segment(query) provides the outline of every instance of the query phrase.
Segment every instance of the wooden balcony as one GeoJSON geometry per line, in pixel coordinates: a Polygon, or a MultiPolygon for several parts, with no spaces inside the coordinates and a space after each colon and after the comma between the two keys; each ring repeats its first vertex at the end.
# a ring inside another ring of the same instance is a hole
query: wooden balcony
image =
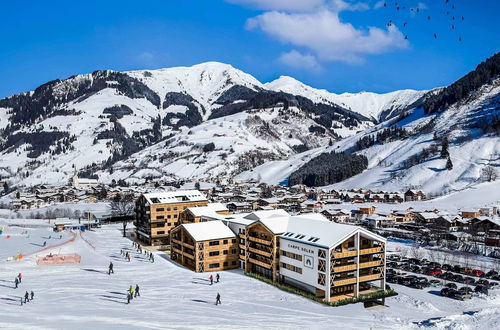
{"type": "Polygon", "coordinates": [[[241,244],[239,244],[239,248],[243,250],[247,249],[246,248],[245,245],[241,244]]]}
{"type": "Polygon", "coordinates": [[[383,264],[383,260],[375,260],[377,261],[373,261],[360,263],[360,268],[366,268],[380,266],[383,264]]]}
{"type": "Polygon", "coordinates": [[[248,261],[252,263],[268,269],[272,269],[272,265],[269,264],[252,258],[249,258],[248,261]]]}
{"type": "Polygon", "coordinates": [[[334,280],[332,283],[333,286],[341,286],[346,285],[353,284],[357,282],[357,280],[354,276],[354,278],[350,278],[337,280],[334,280]]]}
{"type": "Polygon", "coordinates": [[[194,255],[189,253],[190,252],[185,251],[181,251],[181,250],[174,247],[171,247],[172,251],[189,258],[194,259],[194,255]]]}
{"type": "Polygon", "coordinates": [[[383,248],[381,247],[373,247],[375,248],[361,249],[360,251],[360,255],[372,254],[379,253],[383,251],[383,248]]]}
{"type": "Polygon", "coordinates": [[[370,281],[380,279],[382,278],[382,274],[374,274],[370,275],[360,276],[359,281],[362,282],[370,281]]]}
{"type": "Polygon", "coordinates": [[[333,267],[333,272],[337,273],[340,272],[344,272],[349,271],[356,270],[357,266],[357,264],[349,264],[351,265],[337,266],[333,267]]]}
{"type": "Polygon", "coordinates": [[[273,253],[265,251],[250,247],[249,248],[248,250],[254,253],[267,257],[271,257],[273,253]]]}
{"type": "Polygon", "coordinates": [[[272,243],[272,241],[270,241],[263,239],[255,237],[250,236],[249,235],[247,239],[251,241],[265,245],[271,245],[272,243]]]}
{"type": "Polygon", "coordinates": [[[350,251],[335,253],[334,252],[333,257],[337,259],[342,258],[352,257],[357,255],[357,251],[355,250],[351,251],[350,251]]]}
{"type": "Polygon", "coordinates": [[[241,232],[238,236],[240,237],[238,238],[245,239],[246,239],[246,235],[242,233],[241,232]]]}
{"type": "Polygon", "coordinates": [[[171,239],[173,243],[176,243],[183,246],[193,250],[195,250],[195,249],[194,245],[189,244],[184,242],[182,242],[176,239],[171,239]]]}

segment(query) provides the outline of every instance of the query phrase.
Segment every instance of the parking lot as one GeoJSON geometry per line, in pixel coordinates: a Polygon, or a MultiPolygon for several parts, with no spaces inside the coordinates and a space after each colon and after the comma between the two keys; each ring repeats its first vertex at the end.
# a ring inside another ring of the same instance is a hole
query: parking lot
{"type": "Polygon", "coordinates": [[[422,258],[412,258],[402,257],[397,254],[391,254],[387,256],[387,283],[403,285],[415,289],[421,289],[433,287],[440,291],[430,291],[446,297],[461,300],[471,299],[473,295],[488,295],[490,290],[498,288],[500,278],[498,272],[490,269],[483,269],[467,267],[460,264],[442,264],[422,258]]]}

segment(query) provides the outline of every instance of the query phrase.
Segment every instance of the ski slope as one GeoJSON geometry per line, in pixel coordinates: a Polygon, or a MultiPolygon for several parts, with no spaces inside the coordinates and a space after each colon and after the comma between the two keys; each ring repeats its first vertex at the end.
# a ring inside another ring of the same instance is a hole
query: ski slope
{"type": "MultiPolygon", "coordinates": [[[[254,279],[244,276],[240,270],[221,272],[221,283],[210,286],[207,280],[210,273],[194,273],[171,262],[167,256],[157,252],[155,263],[149,262],[144,256],[130,250],[133,257],[130,263],[123,260],[119,249],[131,249],[131,241],[122,237],[119,226],[106,226],[93,232],[87,232],[77,235],[77,240],[51,252],[78,253],[83,257],[80,265],[36,266],[34,256],[19,262],[6,262],[2,255],[0,262],[0,329],[142,329],[189,328],[206,329],[211,328],[234,329],[323,329],[342,324],[343,329],[414,329],[429,322],[439,328],[459,326],[464,329],[491,328],[499,321],[500,301],[498,291],[487,297],[477,297],[465,302],[456,301],[429,293],[432,289],[422,291],[403,287],[395,286],[400,295],[386,300],[387,308],[372,310],[364,309],[362,303],[334,308],[315,303],[302,297],[287,293],[254,279]],[[137,284],[141,287],[141,296],[127,305],[125,292],[129,286],[137,284]],[[26,290],[35,292],[35,300],[21,307],[18,300],[26,290]],[[13,289],[13,279],[20,271],[24,276],[19,289],[13,289]],[[114,263],[115,274],[107,275],[107,268],[110,261],[114,263]],[[216,292],[221,294],[222,305],[214,306],[216,292]]],[[[30,238],[13,236],[7,249],[10,254],[26,249],[33,242],[39,242],[42,236],[53,234],[50,228],[28,228],[30,238]]],[[[0,245],[4,247],[5,234],[14,233],[19,228],[7,226],[10,220],[2,219],[0,226],[6,226],[6,231],[0,237],[0,245]]]]}

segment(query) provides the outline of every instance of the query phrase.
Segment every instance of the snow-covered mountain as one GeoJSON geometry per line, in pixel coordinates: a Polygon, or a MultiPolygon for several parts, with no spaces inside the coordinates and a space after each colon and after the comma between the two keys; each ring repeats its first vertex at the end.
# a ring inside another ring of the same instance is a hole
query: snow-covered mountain
{"type": "MultiPolygon", "coordinates": [[[[307,86],[289,77],[282,77],[265,85],[253,77],[226,64],[209,62],[189,67],[124,72],[100,71],[49,82],[32,91],[0,99],[0,176],[8,179],[12,185],[63,184],[76,172],[84,176],[98,176],[101,182],[124,179],[130,182],[143,182],[150,179],[222,179],[235,176],[243,179],[260,178],[264,181],[277,183],[287,179],[290,174],[318,155],[335,150],[367,155],[369,169],[335,186],[344,187],[381,187],[398,190],[403,187],[418,186],[432,191],[461,189],[477,181],[484,163],[498,164],[498,135],[486,131],[488,120],[498,113],[499,80],[491,66],[479,72],[490,72],[492,76],[467,79],[466,83],[427,91],[404,90],[385,94],[365,93],[339,95],[307,86]],[[444,135],[450,139],[450,152],[454,165],[453,171],[443,171],[443,160],[435,156],[433,147],[444,135]]],[[[488,62],[498,63],[498,56],[488,62]]]]}
{"type": "Polygon", "coordinates": [[[277,79],[264,85],[268,89],[277,91],[281,91],[295,95],[300,95],[308,98],[318,103],[335,104],[363,115],[369,118],[383,121],[391,118],[406,110],[408,110],[419,105],[419,102],[422,102],[424,97],[429,91],[403,90],[382,94],[369,92],[349,93],[335,94],[323,89],[317,89],[306,85],[291,77],[286,76],[282,76],[277,79]]]}
{"type": "MultiPolygon", "coordinates": [[[[354,152],[366,156],[368,160],[367,170],[344,181],[328,186],[327,188],[360,188],[383,189],[387,191],[396,191],[407,188],[420,188],[431,194],[438,194],[462,190],[476,186],[484,182],[483,171],[486,167],[494,168],[500,176],[500,52],[480,65],[477,69],[450,86],[432,91],[418,106],[408,110],[396,117],[369,128],[364,131],[336,142],[331,146],[321,147],[293,156],[288,159],[266,163],[252,170],[241,173],[237,178],[248,179],[259,177],[264,181],[271,183],[278,183],[290,177],[290,175],[319,155],[329,152],[354,152]],[[444,138],[449,141],[449,153],[453,169],[446,169],[447,159],[443,159],[440,155],[444,138]]],[[[500,190],[500,181],[495,183],[500,190]]]]}

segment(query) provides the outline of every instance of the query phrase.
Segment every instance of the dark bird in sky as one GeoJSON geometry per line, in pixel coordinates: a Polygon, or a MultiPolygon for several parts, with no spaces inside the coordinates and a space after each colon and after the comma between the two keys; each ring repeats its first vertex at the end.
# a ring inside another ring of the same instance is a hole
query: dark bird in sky
{"type": "Polygon", "coordinates": [[[451,26],[454,31],[455,27],[455,26],[453,25],[451,26]]]}
{"type": "Polygon", "coordinates": [[[461,43],[462,39],[460,36],[458,39],[461,43]]]}
{"type": "Polygon", "coordinates": [[[408,38],[408,36],[406,34],[404,39],[407,40],[408,38]]]}
{"type": "Polygon", "coordinates": [[[437,39],[437,35],[438,34],[434,33],[434,38],[437,39]]]}
{"type": "Polygon", "coordinates": [[[452,20],[455,20],[455,16],[454,17],[453,15],[452,20]]]}
{"type": "Polygon", "coordinates": [[[406,27],[407,25],[406,21],[404,24],[403,22],[403,27],[406,27]]]}
{"type": "Polygon", "coordinates": [[[463,22],[464,19],[464,16],[461,17],[463,22]]]}
{"type": "Polygon", "coordinates": [[[431,20],[431,16],[428,16],[428,20],[431,20]]]}

